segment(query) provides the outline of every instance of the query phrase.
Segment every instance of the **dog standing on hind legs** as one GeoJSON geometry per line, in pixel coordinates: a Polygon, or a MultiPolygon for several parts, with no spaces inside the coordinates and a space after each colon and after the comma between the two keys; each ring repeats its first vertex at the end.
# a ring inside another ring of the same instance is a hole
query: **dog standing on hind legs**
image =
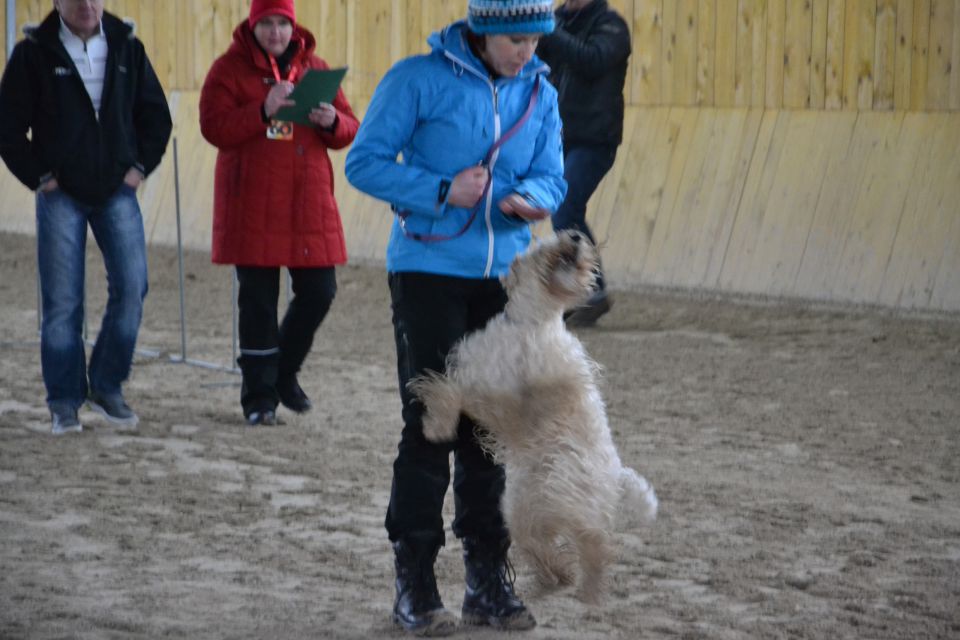
{"type": "Polygon", "coordinates": [[[481,330],[467,336],[450,352],[445,374],[435,373],[415,379],[409,386],[425,406],[424,433],[429,441],[453,441],[461,412],[468,415],[484,429],[483,444],[505,465],[507,481],[502,510],[514,544],[531,563],[540,586],[547,590],[574,584],[579,569],[578,598],[595,604],[603,594],[605,573],[614,556],[613,535],[614,528],[649,523],[655,518],[658,502],[652,486],[643,477],[621,463],[610,432],[604,404],[596,383],[599,366],[588,356],[581,342],[564,325],[563,312],[583,302],[591,294],[596,276],[597,252],[587,238],[575,231],[561,233],[516,259],[503,282],[509,297],[505,310],[481,330]]]}

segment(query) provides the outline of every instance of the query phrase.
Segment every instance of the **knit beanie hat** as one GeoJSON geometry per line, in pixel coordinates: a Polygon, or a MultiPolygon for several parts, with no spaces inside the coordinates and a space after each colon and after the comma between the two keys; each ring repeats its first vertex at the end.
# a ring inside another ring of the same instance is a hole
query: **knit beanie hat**
{"type": "Polygon", "coordinates": [[[553,0],[469,0],[467,21],[470,30],[477,34],[536,33],[551,33],[554,28],[553,0]]]}
{"type": "Polygon", "coordinates": [[[253,29],[258,21],[269,15],[280,15],[289,18],[292,23],[296,23],[294,4],[294,0],[252,0],[250,8],[249,23],[250,28],[253,29]]]}

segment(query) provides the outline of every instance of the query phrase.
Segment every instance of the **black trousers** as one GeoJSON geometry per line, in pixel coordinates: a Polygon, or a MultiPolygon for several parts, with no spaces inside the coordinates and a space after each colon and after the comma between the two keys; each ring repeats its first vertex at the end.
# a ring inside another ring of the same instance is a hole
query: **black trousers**
{"type": "Polygon", "coordinates": [[[277,406],[278,400],[276,389],[277,380],[297,373],[310,350],[316,331],[329,311],[337,289],[334,267],[288,269],[291,276],[293,296],[282,320],[278,325],[278,303],[280,288],[280,267],[237,267],[240,354],[238,361],[242,374],[241,402],[245,415],[254,410],[277,406]]]}
{"type": "Polygon", "coordinates": [[[499,506],[505,483],[504,469],[483,452],[475,437],[476,424],[461,415],[457,440],[452,443],[433,444],[424,438],[422,423],[423,407],[407,389],[407,382],[427,370],[444,371],[445,359],[452,346],[463,336],[482,327],[506,306],[506,294],[498,280],[467,279],[419,273],[395,273],[389,275],[403,421],[404,425],[395,462],[390,500],[386,517],[386,526],[391,542],[409,535],[434,539],[439,545],[444,543],[442,512],[445,493],[450,482],[450,452],[454,454],[453,486],[455,502],[455,518],[451,529],[458,538],[469,536],[500,540],[508,536],[499,506]]]}
{"type": "MultiPolygon", "coordinates": [[[[552,224],[555,231],[573,229],[582,232],[596,245],[596,239],[586,220],[588,201],[614,163],[617,151],[617,145],[601,145],[593,146],[577,145],[571,146],[564,146],[564,177],[568,184],[568,191],[562,204],[552,216],[552,224]]],[[[598,291],[607,288],[602,270],[598,273],[597,284],[598,291]]]]}

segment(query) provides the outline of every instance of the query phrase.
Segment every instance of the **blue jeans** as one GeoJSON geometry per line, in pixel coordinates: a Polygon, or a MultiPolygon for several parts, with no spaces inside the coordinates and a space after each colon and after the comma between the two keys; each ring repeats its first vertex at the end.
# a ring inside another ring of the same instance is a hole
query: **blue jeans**
{"type": "MultiPolygon", "coordinates": [[[[568,185],[568,190],[564,201],[552,217],[552,224],[555,231],[572,229],[582,232],[596,245],[596,240],[586,221],[587,203],[603,178],[613,165],[618,147],[611,145],[601,146],[568,146],[564,148],[564,177],[568,185]]],[[[606,289],[602,273],[598,277],[597,285],[599,290],[606,289]]]]}
{"type": "Polygon", "coordinates": [[[91,390],[103,396],[116,397],[121,394],[121,384],[129,375],[147,289],[147,268],[143,221],[135,191],[124,184],[101,206],[90,206],[79,202],[60,190],[36,193],[38,264],[42,300],[41,363],[48,404],[51,408],[79,408],[91,390]],[[88,224],[92,230],[103,257],[107,275],[108,299],[100,331],[91,355],[88,374],[83,339],[85,259],[88,224]]]}

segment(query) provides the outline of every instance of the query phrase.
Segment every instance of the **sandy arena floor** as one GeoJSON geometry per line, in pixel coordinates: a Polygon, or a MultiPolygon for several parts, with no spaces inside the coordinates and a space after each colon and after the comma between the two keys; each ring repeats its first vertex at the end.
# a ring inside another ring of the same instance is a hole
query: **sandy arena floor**
{"type": "MultiPolygon", "coordinates": [[[[960,318],[904,316],[873,310],[730,302],[651,292],[618,294],[615,308],[598,328],[580,331],[587,348],[605,368],[603,388],[621,456],[657,485],[662,516],[652,529],[625,533],[609,599],[600,609],[587,609],[567,593],[525,598],[541,624],[524,639],[960,638],[960,318]]],[[[176,253],[167,248],[151,248],[151,287],[139,346],[163,355],[138,357],[126,395],[143,420],[138,435],[122,435],[83,411],[88,430],[79,436],[51,438],[39,367],[33,237],[0,234],[0,638],[400,638],[390,622],[394,567],[382,523],[400,424],[386,283],[381,266],[340,269],[340,292],[300,380],[318,407],[304,418],[281,412],[284,425],[253,429],[243,426],[236,375],[169,362],[181,349],[176,253]]],[[[211,266],[204,252],[186,255],[188,357],[229,365],[231,357],[231,271],[211,266]]],[[[457,612],[463,588],[458,544],[450,537],[437,566],[442,595],[457,612]]],[[[91,248],[88,272],[92,332],[100,317],[105,288],[96,248],[91,248]]],[[[502,638],[490,630],[462,629],[457,638],[502,638]]],[[[531,584],[520,566],[518,590],[529,594],[531,584]]]]}

